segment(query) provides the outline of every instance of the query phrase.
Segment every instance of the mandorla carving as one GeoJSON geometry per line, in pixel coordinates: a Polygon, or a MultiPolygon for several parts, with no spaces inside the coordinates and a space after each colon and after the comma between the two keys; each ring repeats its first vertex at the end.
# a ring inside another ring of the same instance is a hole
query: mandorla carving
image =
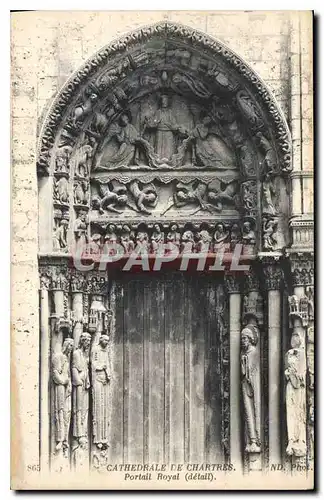
{"type": "Polygon", "coordinates": [[[256,347],[259,339],[259,334],[257,326],[250,323],[241,331],[241,367],[242,389],[244,412],[246,427],[246,444],[245,451],[248,453],[261,453],[261,396],[260,373],[260,358],[259,353],[256,347]]]}
{"type": "Polygon", "coordinates": [[[161,95],[160,108],[152,117],[145,117],[144,122],[144,133],[146,129],[155,131],[153,139],[154,143],[154,148],[158,164],[168,164],[173,165],[172,156],[174,152],[175,135],[188,136],[188,132],[182,125],[178,124],[173,114],[172,108],[170,105],[170,101],[168,95],[161,95]]]}
{"type": "Polygon", "coordinates": [[[70,358],[74,343],[73,339],[69,338],[65,338],[61,351],[52,355],[52,376],[54,391],[54,406],[55,428],[55,440],[56,444],[55,451],[57,452],[62,449],[65,456],[69,447],[68,441],[69,439],[69,433],[71,413],[71,395],[72,391],[70,367],[70,358]]]}
{"type": "Polygon", "coordinates": [[[106,448],[108,444],[109,412],[110,405],[109,394],[109,384],[110,384],[112,368],[111,367],[110,354],[108,348],[109,336],[104,334],[100,336],[98,345],[94,346],[92,349],[91,361],[92,379],[92,396],[93,418],[93,441],[99,449],[106,448]]]}
{"type": "Polygon", "coordinates": [[[74,438],[74,452],[80,447],[82,449],[86,449],[88,441],[88,422],[89,400],[90,379],[89,376],[89,355],[91,336],[88,332],[83,332],[80,336],[78,347],[73,351],[72,362],[72,403],[73,413],[72,434],[74,438]]]}
{"type": "Polygon", "coordinates": [[[302,457],[306,455],[306,367],[305,352],[299,334],[293,333],[291,340],[291,348],[286,355],[286,367],[285,371],[286,383],[286,407],[287,417],[288,445],[286,451],[288,455],[292,455],[298,457],[302,457]]]}

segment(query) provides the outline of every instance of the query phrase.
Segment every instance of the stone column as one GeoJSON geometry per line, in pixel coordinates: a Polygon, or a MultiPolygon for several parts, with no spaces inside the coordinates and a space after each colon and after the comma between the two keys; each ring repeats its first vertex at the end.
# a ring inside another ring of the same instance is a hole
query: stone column
{"type": "Polygon", "coordinates": [[[48,292],[50,284],[50,278],[46,276],[42,276],[40,286],[40,327],[41,339],[40,346],[41,350],[40,357],[40,438],[40,453],[41,471],[46,471],[49,467],[49,454],[50,418],[49,383],[50,363],[49,365],[50,355],[50,336],[49,313],[49,303],[48,292]]]}
{"type": "Polygon", "coordinates": [[[274,260],[265,263],[264,268],[265,280],[268,293],[268,351],[269,383],[269,401],[268,405],[269,411],[269,462],[276,464],[281,463],[281,439],[280,430],[281,426],[280,401],[281,381],[280,377],[281,359],[281,289],[282,270],[280,264],[274,260]]]}
{"type": "Polygon", "coordinates": [[[229,296],[229,313],[230,347],[230,451],[231,463],[233,463],[237,471],[242,469],[243,464],[242,439],[242,426],[240,406],[241,398],[240,354],[241,309],[241,304],[240,283],[239,278],[233,275],[226,275],[225,280],[229,296]]]}

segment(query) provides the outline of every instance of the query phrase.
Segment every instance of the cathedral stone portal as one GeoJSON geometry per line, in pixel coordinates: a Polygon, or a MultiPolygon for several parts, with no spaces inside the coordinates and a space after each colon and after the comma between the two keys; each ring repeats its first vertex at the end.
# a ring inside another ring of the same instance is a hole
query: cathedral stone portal
{"type": "Polygon", "coordinates": [[[289,228],[290,206],[291,139],[287,124],[271,93],[252,69],[220,42],[185,26],[164,22],[137,30],[97,52],[65,85],[54,102],[41,131],[38,161],[39,200],[51,200],[51,209],[40,202],[39,227],[39,258],[41,309],[41,463],[49,463],[52,470],[102,468],[108,463],[189,462],[231,463],[246,472],[268,468],[268,464],[311,460],[311,430],[307,418],[309,411],[306,345],[308,332],[312,326],[312,272],[307,261],[295,260],[289,228]],[[95,267],[83,272],[70,263],[78,252],[88,251],[88,263],[108,244],[119,243],[126,258],[140,244],[152,257],[168,242],[178,247],[180,256],[186,247],[193,254],[203,247],[212,255],[225,245],[231,250],[241,243],[248,272],[241,274],[225,270],[215,274],[191,274],[184,272],[132,273],[95,267]],[[288,427],[283,424],[285,411],[291,416],[288,427]]]}

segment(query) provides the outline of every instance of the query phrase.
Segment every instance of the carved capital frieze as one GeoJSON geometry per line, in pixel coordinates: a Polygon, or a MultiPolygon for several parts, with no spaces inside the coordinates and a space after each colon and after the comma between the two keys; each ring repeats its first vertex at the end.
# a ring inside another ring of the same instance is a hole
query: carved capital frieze
{"type": "Polygon", "coordinates": [[[225,274],[225,285],[229,294],[240,293],[241,291],[241,277],[234,274],[226,273],[225,274]]]}
{"type": "Polygon", "coordinates": [[[295,318],[299,318],[301,322],[304,327],[308,326],[309,321],[314,319],[314,311],[313,298],[312,294],[308,293],[308,297],[307,295],[300,297],[293,295],[288,298],[289,306],[289,316],[292,321],[295,318]]]}
{"type": "Polygon", "coordinates": [[[268,261],[263,264],[263,271],[265,282],[266,289],[269,291],[272,290],[280,290],[283,279],[283,271],[281,266],[279,262],[273,261],[268,261]]]}
{"type": "Polygon", "coordinates": [[[79,293],[86,292],[87,290],[87,286],[85,273],[79,272],[73,272],[72,274],[71,272],[70,283],[70,288],[72,293],[79,293]]]}
{"type": "Polygon", "coordinates": [[[292,283],[294,287],[305,286],[314,286],[314,257],[313,252],[300,252],[296,253],[290,251],[289,253],[291,266],[292,279],[292,283]]]}

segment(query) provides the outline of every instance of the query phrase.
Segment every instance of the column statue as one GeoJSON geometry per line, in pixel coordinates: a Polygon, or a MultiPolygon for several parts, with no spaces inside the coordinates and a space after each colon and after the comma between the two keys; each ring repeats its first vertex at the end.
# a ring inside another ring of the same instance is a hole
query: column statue
{"type": "Polygon", "coordinates": [[[68,438],[71,414],[71,395],[72,389],[71,382],[70,361],[71,353],[73,348],[74,342],[72,338],[68,338],[64,340],[61,352],[53,353],[52,362],[52,378],[54,386],[54,405],[55,427],[55,438],[56,444],[55,451],[63,450],[64,453],[68,448],[68,438]]]}
{"type": "Polygon", "coordinates": [[[93,423],[93,441],[99,449],[106,448],[108,444],[109,408],[109,383],[111,379],[111,374],[112,370],[111,366],[110,355],[108,348],[109,336],[102,334],[99,339],[99,343],[93,348],[91,357],[92,387],[93,423]]]}
{"type": "Polygon", "coordinates": [[[288,445],[286,451],[288,455],[293,455],[297,457],[302,457],[306,455],[306,369],[305,352],[303,347],[301,346],[302,342],[299,334],[293,333],[291,340],[291,346],[286,355],[286,364],[285,375],[287,383],[286,388],[286,407],[287,417],[288,445]]]}
{"type": "Polygon", "coordinates": [[[72,390],[73,412],[73,437],[76,438],[76,446],[86,447],[87,442],[88,430],[89,391],[90,386],[89,371],[89,352],[91,339],[91,335],[87,332],[83,332],[80,336],[78,348],[74,350],[72,358],[72,390]]]}
{"type": "Polygon", "coordinates": [[[247,432],[246,446],[245,451],[248,453],[260,453],[261,449],[261,397],[260,374],[260,365],[259,354],[256,347],[258,342],[258,327],[249,324],[241,331],[241,375],[244,413],[247,432]]]}

